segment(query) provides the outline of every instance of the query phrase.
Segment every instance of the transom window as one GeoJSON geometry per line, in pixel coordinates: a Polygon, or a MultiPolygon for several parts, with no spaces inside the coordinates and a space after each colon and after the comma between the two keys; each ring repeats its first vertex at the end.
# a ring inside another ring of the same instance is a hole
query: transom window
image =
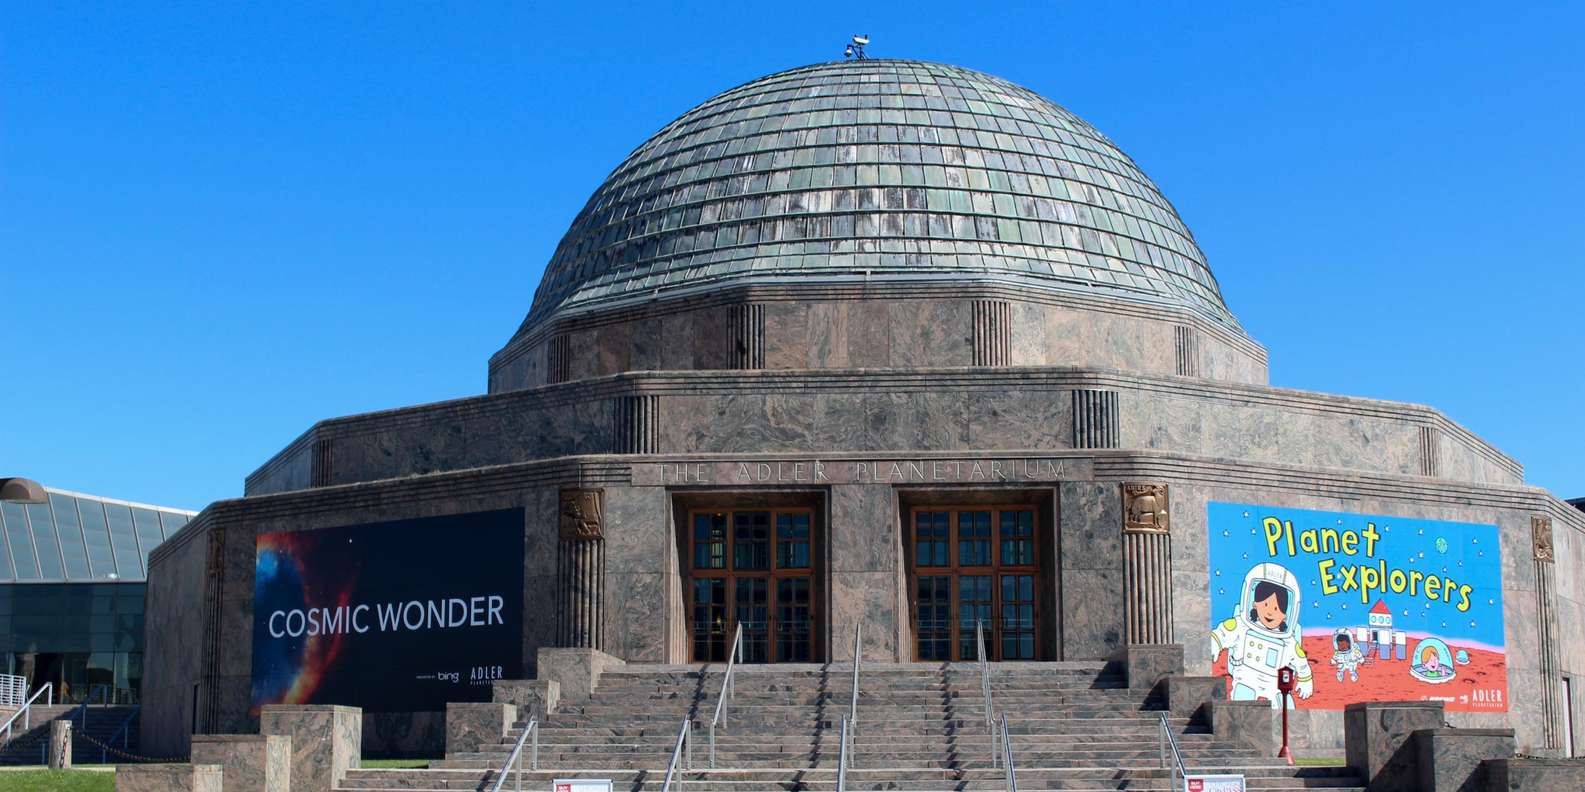
{"type": "Polygon", "coordinates": [[[911,510],[912,576],[917,659],[922,661],[977,660],[976,625],[982,625],[989,660],[1036,659],[1037,606],[1034,593],[1036,573],[1034,506],[977,506],[955,507],[930,506],[911,510]]]}
{"type": "Polygon", "coordinates": [[[743,661],[748,662],[808,662],[814,658],[815,616],[811,508],[756,510],[696,510],[689,512],[690,602],[689,626],[691,659],[696,662],[724,662],[730,650],[729,642],[738,624],[743,628],[743,661]]]}

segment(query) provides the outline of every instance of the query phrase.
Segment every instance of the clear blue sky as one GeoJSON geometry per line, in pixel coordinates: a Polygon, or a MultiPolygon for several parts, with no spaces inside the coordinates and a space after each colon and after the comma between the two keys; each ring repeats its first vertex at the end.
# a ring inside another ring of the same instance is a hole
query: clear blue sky
{"type": "Polygon", "coordinates": [[[959,63],[1022,83],[1084,116],[1127,150],[1175,203],[1207,254],[1234,311],[1270,352],[1274,385],[1432,404],[1526,464],[1528,480],[1567,496],[1585,495],[1585,89],[1585,5],[1443,3],[972,3],[958,2],[674,5],[376,3],[4,4],[0,15],[0,470],[91,493],[193,508],[241,493],[242,478],[318,419],[484,392],[487,360],[521,321],[554,243],[603,176],[658,127],[713,93],[776,70],[838,57],[849,33],[872,34],[872,54],[959,63]]]}

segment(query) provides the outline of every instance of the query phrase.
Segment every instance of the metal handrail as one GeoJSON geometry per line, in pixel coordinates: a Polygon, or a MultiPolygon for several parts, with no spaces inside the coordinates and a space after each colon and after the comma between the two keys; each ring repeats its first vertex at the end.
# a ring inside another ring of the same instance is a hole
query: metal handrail
{"type": "Polygon", "coordinates": [[[0,740],[0,744],[11,741],[13,732],[13,724],[18,718],[22,718],[24,722],[23,728],[25,732],[31,729],[31,709],[41,695],[47,696],[45,706],[53,706],[53,683],[45,683],[24,702],[19,710],[11,715],[0,727],[0,731],[4,736],[0,740]]]}
{"type": "Polygon", "coordinates": [[[989,681],[989,672],[984,639],[982,621],[976,620],[975,626],[978,664],[981,677],[982,695],[984,700],[985,722],[992,755],[992,768],[999,765],[1002,752],[998,745],[992,694],[989,681]]]}
{"type": "Polygon", "coordinates": [[[490,792],[498,792],[502,789],[508,774],[512,772],[515,763],[516,791],[521,792],[522,788],[521,775],[522,771],[521,760],[523,748],[532,735],[531,761],[530,770],[538,771],[538,720],[530,720],[516,742],[512,751],[504,763],[495,782],[490,788],[490,792]]]}
{"type": "Polygon", "coordinates": [[[662,792],[671,792],[672,785],[679,763],[685,770],[690,763],[688,754],[692,752],[688,741],[691,724],[689,720],[684,719],[669,761],[662,788],[662,792]]]}
{"type": "Polygon", "coordinates": [[[114,742],[119,737],[121,738],[123,751],[128,748],[129,738],[129,728],[133,720],[138,714],[141,709],[140,705],[133,705],[133,710],[121,723],[117,730],[110,735],[101,746],[101,763],[107,763],[109,744],[114,742]]]}
{"type": "Polygon", "coordinates": [[[742,625],[740,622],[735,629],[732,647],[713,719],[710,723],[708,732],[709,750],[709,768],[714,769],[716,765],[716,733],[718,725],[725,725],[727,716],[726,702],[735,695],[735,669],[742,656],[742,625]]]}
{"type": "Polygon", "coordinates": [[[848,719],[856,732],[856,718],[860,681],[862,623],[855,625],[855,634],[853,654],[852,688],[849,714],[848,719]]]}
{"type": "MultiPolygon", "coordinates": [[[[1000,726],[1002,749],[1002,765],[1004,772],[1004,781],[1007,792],[1017,792],[1018,788],[1016,776],[1015,764],[1006,715],[1002,713],[1000,720],[1000,726]]],[[[1179,788],[1174,784],[1173,789],[1179,788]]]]}
{"type": "Polygon", "coordinates": [[[845,792],[846,777],[849,761],[851,738],[848,719],[843,718],[840,725],[840,741],[836,792],[845,792]]]}
{"type": "Polygon", "coordinates": [[[99,684],[90,685],[89,693],[67,719],[72,720],[78,720],[81,727],[86,729],[86,720],[87,708],[93,701],[96,692],[101,694],[103,704],[107,706],[111,703],[110,696],[110,686],[99,684]]]}
{"type": "Polygon", "coordinates": [[[1179,746],[1171,729],[1167,712],[1160,712],[1159,744],[1161,764],[1163,768],[1169,768],[1168,761],[1168,750],[1169,746],[1173,762],[1170,767],[1173,773],[1171,788],[1178,789],[1180,784],[1187,774],[1179,746]]]}

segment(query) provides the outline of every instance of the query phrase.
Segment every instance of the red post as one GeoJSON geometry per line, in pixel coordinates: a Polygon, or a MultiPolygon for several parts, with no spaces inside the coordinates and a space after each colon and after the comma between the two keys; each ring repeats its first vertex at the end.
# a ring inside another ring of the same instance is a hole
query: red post
{"type": "Polygon", "coordinates": [[[1282,721],[1282,741],[1277,757],[1285,760],[1288,765],[1295,765],[1289,746],[1289,716],[1288,705],[1291,699],[1291,695],[1295,687],[1295,674],[1291,667],[1285,667],[1278,669],[1277,684],[1280,695],[1280,706],[1282,721]]]}

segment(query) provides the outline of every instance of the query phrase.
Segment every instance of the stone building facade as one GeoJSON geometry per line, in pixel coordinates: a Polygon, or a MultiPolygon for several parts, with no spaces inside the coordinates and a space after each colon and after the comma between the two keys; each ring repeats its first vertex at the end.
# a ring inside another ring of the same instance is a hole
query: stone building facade
{"type": "MultiPolygon", "coordinates": [[[[632,153],[589,201],[556,251],[523,327],[490,362],[487,395],[319,422],[247,478],[245,497],[213,504],[155,553],[150,568],[144,726],[146,752],[181,751],[188,733],[250,730],[257,536],[516,508],[523,514],[522,664],[506,675],[532,677],[539,647],[594,647],[633,663],[720,662],[736,625],[748,626],[752,661],[845,661],[859,626],[866,660],[933,663],[971,656],[967,624],[986,623],[992,659],[1113,659],[1130,644],[1183,644],[1190,674],[1212,670],[1211,503],[1240,503],[1497,526],[1507,703],[1493,712],[1453,712],[1455,725],[1515,727],[1523,751],[1558,751],[1565,743],[1565,681],[1585,673],[1585,514],[1523,480],[1522,466],[1430,407],[1271,388],[1265,350],[1238,325],[1186,226],[1134,163],[1091,126],[1030,91],[974,71],[928,63],[872,60],[797,68],[729,90],[681,116],[632,153]]],[[[367,714],[365,744],[391,750],[439,745],[438,713],[367,714]]],[[[1340,746],[1342,711],[1300,708],[1294,722],[1300,745],[1340,746]]]]}

